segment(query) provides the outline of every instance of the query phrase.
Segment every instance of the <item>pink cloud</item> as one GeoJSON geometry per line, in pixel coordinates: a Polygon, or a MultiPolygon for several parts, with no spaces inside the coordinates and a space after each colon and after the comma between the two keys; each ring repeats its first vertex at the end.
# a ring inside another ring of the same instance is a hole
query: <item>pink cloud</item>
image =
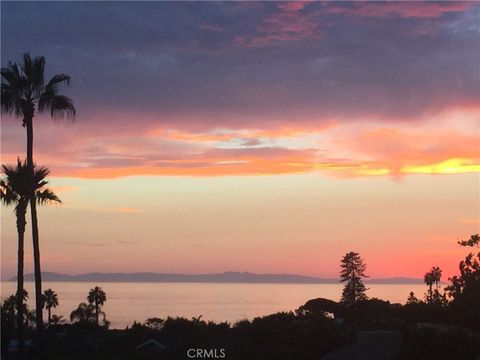
{"type": "MultiPolygon", "coordinates": [[[[475,172],[480,170],[480,155],[477,138],[465,129],[456,131],[447,125],[436,130],[411,127],[397,128],[379,128],[374,125],[352,133],[335,121],[306,122],[298,121],[271,123],[265,128],[264,122],[247,129],[234,127],[222,129],[189,127],[185,125],[175,128],[167,123],[158,125],[154,122],[147,122],[142,127],[137,123],[118,118],[118,123],[111,122],[97,128],[92,126],[92,120],[65,125],[46,122],[36,128],[35,147],[35,157],[38,164],[48,164],[52,171],[52,176],[100,178],[108,178],[143,175],[212,176],[277,174],[320,171],[328,175],[344,177],[371,176],[401,176],[414,173],[452,173],[475,172]],[[326,141],[312,142],[312,136],[332,140],[326,141]]],[[[4,163],[14,163],[18,155],[24,155],[24,129],[18,124],[10,124],[3,129],[2,155],[4,163]]]]}
{"type": "Polygon", "coordinates": [[[389,2],[361,2],[347,3],[327,3],[323,11],[328,14],[343,14],[351,16],[368,17],[391,17],[414,18],[437,18],[448,13],[463,12],[474,6],[474,2],[435,2],[431,1],[425,2],[404,2],[393,1],[389,2]]]}
{"type": "Polygon", "coordinates": [[[271,45],[276,43],[301,41],[307,39],[321,39],[321,35],[318,31],[319,24],[305,12],[302,12],[309,2],[289,2],[283,3],[278,6],[278,11],[274,12],[265,19],[261,24],[257,26],[257,35],[250,37],[242,35],[237,35],[233,40],[234,46],[241,46],[257,48],[271,45]]]}

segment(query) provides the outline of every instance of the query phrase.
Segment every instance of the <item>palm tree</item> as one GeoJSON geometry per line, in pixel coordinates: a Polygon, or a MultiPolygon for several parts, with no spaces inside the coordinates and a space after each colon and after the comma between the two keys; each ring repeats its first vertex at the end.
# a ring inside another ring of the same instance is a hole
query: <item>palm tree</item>
{"type": "Polygon", "coordinates": [[[3,171],[6,179],[0,180],[0,200],[6,205],[15,205],[15,210],[18,240],[17,288],[17,305],[18,317],[17,322],[18,332],[19,348],[23,348],[23,324],[24,308],[23,304],[24,300],[24,236],[26,224],[26,213],[28,204],[33,195],[39,204],[50,202],[60,202],[60,199],[51,191],[44,186],[48,183],[45,179],[49,172],[48,168],[42,167],[38,169],[34,167],[33,178],[27,164],[18,159],[16,167],[3,165],[3,171]]]}
{"type": "Polygon", "coordinates": [[[59,305],[58,296],[52,289],[46,289],[44,293],[44,305],[45,307],[48,311],[48,324],[50,327],[52,318],[51,315],[51,307],[55,308],[59,305]]]}
{"type": "Polygon", "coordinates": [[[430,271],[424,274],[424,280],[425,284],[429,287],[429,294],[432,294],[433,292],[432,288],[434,283],[433,277],[431,272],[430,271]]]}
{"type": "Polygon", "coordinates": [[[437,291],[437,293],[439,289],[439,285],[442,275],[442,270],[437,266],[433,267],[432,267],[431,271],[433,283],[435,284],[435,291],[437,291]]]}
{"type": "Polygon", "coordinates": [[[427,295],[427,302],[431,303],[440,301],[439,285],[442,275],[442,270],[437,266],[433,266],[424,276],[424,282],[429,288],[427,295]],[[435,285],[435,290],[433,290],[433,285],[435,285]]]}
{"type": "MultiPolygon", "coordinates": [[[[1,112],[7,114],[11,114],[22,119],[22,125],[26,128],[27,138],[26,154],[27,164],[32,174],[34,170],[33,151],[33,120],[36,108],[40,113],[49,111],[51,118],[65,117],[74,118],[76,111],[71,99],[59,93],[60,85],[70,85],[70,76],[62,73],[54,75],[47,83],[45,79],[45,57],[32,58],[28,53],[23,55],[23,60],[20,64],[9,62],[7,67],[1,68],[2,81],[1,86],[1,112]]],[[[38,223],[35,194],[30,199],[35,280],[37,329],[41,330],[43,326],[41,272],[38,223]]]]}
{"type": "Polygon", "coordinates": [[[99,313],[101,305],[103,305],[106,301],[106,294],[102,289],[101,287],[96,286],[96,287],[90,290],[88,295],[87,298],[88,302],[92,305],[93,304],[95,308],[95,316],[96,324],[99,325],[99,313]]]}

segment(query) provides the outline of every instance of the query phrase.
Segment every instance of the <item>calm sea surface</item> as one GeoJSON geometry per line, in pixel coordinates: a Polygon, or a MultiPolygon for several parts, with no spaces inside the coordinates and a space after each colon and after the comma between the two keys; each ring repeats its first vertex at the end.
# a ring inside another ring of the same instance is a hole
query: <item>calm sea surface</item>
{"type": "MultiPolygon", "coordinates": [[[[254,284],[210,283],[107,283],[69,282],[44,282],[43,289],[51,288],[59,294],[59,306],[51,313],[64,316],[68,320],[70,313],[80,302],[84,301],[89,290],[96,285],[102,286],[107,295],[107,301],[103,308],[113,328],[122,328],[132,324],[134,320],[142,322],[149,317],[183,316],[189,318],[202,315],[202,319],[207,320],[234,322],[243,319],[248,319],[281,311],[294,310],[311,298],[323,297],[335,300],[340,300],[342,284],[254,284]]],[[[405,303],[410,291],[414,291],[417,297],[421,298],[426,289],[424,285],[417,284],[397,285],[380,285],[368,284],[368,296],[381,298],[393,302],[405,303]]],[[[15,293],[16,282],[1,282],[1,295],[2,301],[6,296],[15,293]]],[[[26,282],[26,288],[30,295],[28,303],[33,309],[34,297],[34,282],[26,282]]]]}

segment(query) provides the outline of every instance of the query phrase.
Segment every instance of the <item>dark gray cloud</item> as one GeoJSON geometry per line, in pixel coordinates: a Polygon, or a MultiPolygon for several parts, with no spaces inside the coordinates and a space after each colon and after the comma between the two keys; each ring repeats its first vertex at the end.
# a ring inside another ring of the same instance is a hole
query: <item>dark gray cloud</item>
{"type": "Polygon", "coordinates": [[[199,122],[208,127],[247,127],[260,121],[274,124],[330,118],[348,119],[369,116],[407,120],[455,106],[468,106],[478,102],[480,90],[479,27],[479,5],[474,3],[387,4],[375,3],[270,3],[100,2],[2,2],[2,65],[26,51],[46,56],[50,72],[66,71],[72,75],[73,87],[68,92],[76,101],[80,117],[101,111],[122,111],[159,114],[155,121],[173,126],[193,126],[199,122]]]}

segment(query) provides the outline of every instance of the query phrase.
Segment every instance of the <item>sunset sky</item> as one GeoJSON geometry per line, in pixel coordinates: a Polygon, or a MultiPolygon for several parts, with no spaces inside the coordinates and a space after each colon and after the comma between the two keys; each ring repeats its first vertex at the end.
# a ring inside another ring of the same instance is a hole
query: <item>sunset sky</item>
{"type": "MultiPolygon", "coordinates": [[[[39,214],[43,270],[67,273],[144,271],[194,273],[245,271],[261,273],[292,273],[336,278],[342,254],[353,249],[363,256],[371,277],[407,276],[420,277],[433,265],[441,266],[446,277],[453,274],[466,251],[455,243],[480,231],[480,4],[472,2],[386,3],[306,2],[182,3],[1,2],[1,65],[20,60],[23,52],[47,57],[47,76],[64,71],[72,76],[72,85],[65,93],[74,99],[77,110],[76,122],[55,122],[41,115],[35,119],[35,160],[51,169],[50,185],[63,200],[63,205],[41,208],[39,214]]],[[[17,241],[13,209],[1,208],[1,267],[3,280],[15,274],[17,241]]],[[[13,163],[18,156],[25,157],[25,132],[18,118],[1,117],[2,163],[13,163]]],[[[26,272],[32,271],[30,233],[26,250],[26,272]]]]}

